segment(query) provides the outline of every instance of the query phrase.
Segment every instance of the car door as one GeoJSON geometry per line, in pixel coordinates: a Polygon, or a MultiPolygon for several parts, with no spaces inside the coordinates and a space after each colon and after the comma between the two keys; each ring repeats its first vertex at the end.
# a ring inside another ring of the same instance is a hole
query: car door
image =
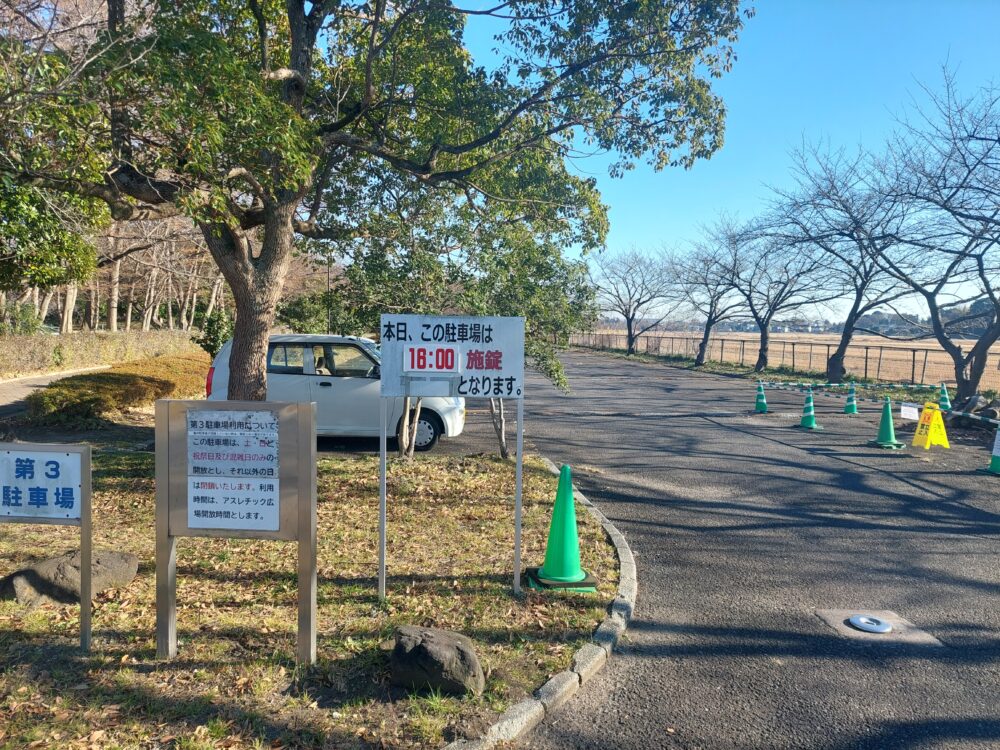
{"type": "Polygon", "coordinates": [[[269,401],[288,402],[307,402],[311,400],[309,384],[305,373],[306,357],[306,345],[301,343],[284,342],[269,344],[267,366],[267,396],[269,401]]]}
{"type": "Polygon", "coordinates": [[[379,435],[379,411],[380,381],[376,376],[376,363],[358,346],[350,343],[315,344],[311,351],[315,373],[309,376],[311,399],[316,402],[317,416],[317,431],[328,434],[370,436],[379,435]]]}

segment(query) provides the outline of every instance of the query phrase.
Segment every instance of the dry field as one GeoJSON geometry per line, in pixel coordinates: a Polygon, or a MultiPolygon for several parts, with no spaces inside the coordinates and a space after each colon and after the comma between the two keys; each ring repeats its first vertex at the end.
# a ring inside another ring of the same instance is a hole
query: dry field
{"type": "MultiPolygon", "coordinates": [[[[951,359],[933,339],[911,342],[894,341],[870,335],[855,337],[845,359],[845,365],[850,373],[858,377],[894,382],[938,383],[943,382],[954,385],[954,372],[951,359]]],[[[784,366],[803,371],[824,372],[826,360],[839,341],[838,334],[774,333],[770,339],[770,367],[784,366]]],[[[758,336],[753,333],[726,332],[712,337],[708,359],[751,366],[756,358],[758,336]]],[[[639,337],[638,350],[649,354],[695,356],[700,341],[700,334],[692,332],[658,332],[639,337]]],[[[574,336],[571,343],[606,348],[626,348],[626,337],[623,330],[602,329],[596,332],[574,336]]],[[[1000,344],[992,350],[981,384],[982,389],[1000,389],[1000,344]]]]}

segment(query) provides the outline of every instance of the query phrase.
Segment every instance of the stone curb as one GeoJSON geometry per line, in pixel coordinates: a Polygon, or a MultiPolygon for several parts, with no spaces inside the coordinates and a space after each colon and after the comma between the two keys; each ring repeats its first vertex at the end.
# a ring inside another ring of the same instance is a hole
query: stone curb
{"type": "MultiPolygon", "coordinates": [[[[599,522],[615,548],[619,563],[619,585],[617,595],[609,607],[609,613],[595,630],[590,641],[575,652],[570,669],[554,675],[536,691],[535,695],[508,708],[486,732],[482,738],[474,740],[457,740],[447,745],[443,750],[486,750],[502,742],[515,741],[527,734],[545,718],[546,713],[553,711],[568,701],[579,691],[580,687],[591,679],[603,668],[625,631],[632,616],[638,589],[634,556],[623,534],[574,486],[574,498],[599,522]]],[[[549,472],[558,475],[560,471],[551,460],[541,457],[549,472]]]]}

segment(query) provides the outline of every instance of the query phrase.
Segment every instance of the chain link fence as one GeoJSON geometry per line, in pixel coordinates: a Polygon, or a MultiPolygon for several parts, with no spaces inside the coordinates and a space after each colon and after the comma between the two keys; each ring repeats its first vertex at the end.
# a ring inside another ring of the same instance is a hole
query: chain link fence
{"type": "MultiPolygon", "coordinates": [[[[856,377],[881,381],[921,384],[943,382],[954,386],[954,370],[951,358],[941,348],[862,343],[849,346],[845,358],[844,366],[850,374],[856,377]]],[[[836,342],[772,338],[769,347],[769,367],[785,367],[802,372],[816,372],[825,377],[826,363],[836,348],[836,342]]],[[[701,337],[667,334],[645,334],[637,339],[636,348],[638,352],[661,356],[674,356],[694,359],[701,341],[701,337]]],[[[751,367],[756,362],[758,347],[757,338],[712,337],[706,356],[707,360],[751,367]]],[[[571,336],[570,344],[589,348],[627,350],[627,337],[623,333],[595,332],[571,336]]],[[[980,385],[981,389],[1000,389],[1000,353],[991,353],[980,385]]]]}

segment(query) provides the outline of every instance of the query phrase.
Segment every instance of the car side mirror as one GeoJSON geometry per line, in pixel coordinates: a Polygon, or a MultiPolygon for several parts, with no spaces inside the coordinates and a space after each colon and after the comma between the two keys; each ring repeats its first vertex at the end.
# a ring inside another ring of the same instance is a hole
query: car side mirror
{"type": "Polygon", "coordinates": [[[381,374],[380,370],[380,366],[375,365],[370,372],[369,377],[372,379],[380,379],[381,374]]]}

